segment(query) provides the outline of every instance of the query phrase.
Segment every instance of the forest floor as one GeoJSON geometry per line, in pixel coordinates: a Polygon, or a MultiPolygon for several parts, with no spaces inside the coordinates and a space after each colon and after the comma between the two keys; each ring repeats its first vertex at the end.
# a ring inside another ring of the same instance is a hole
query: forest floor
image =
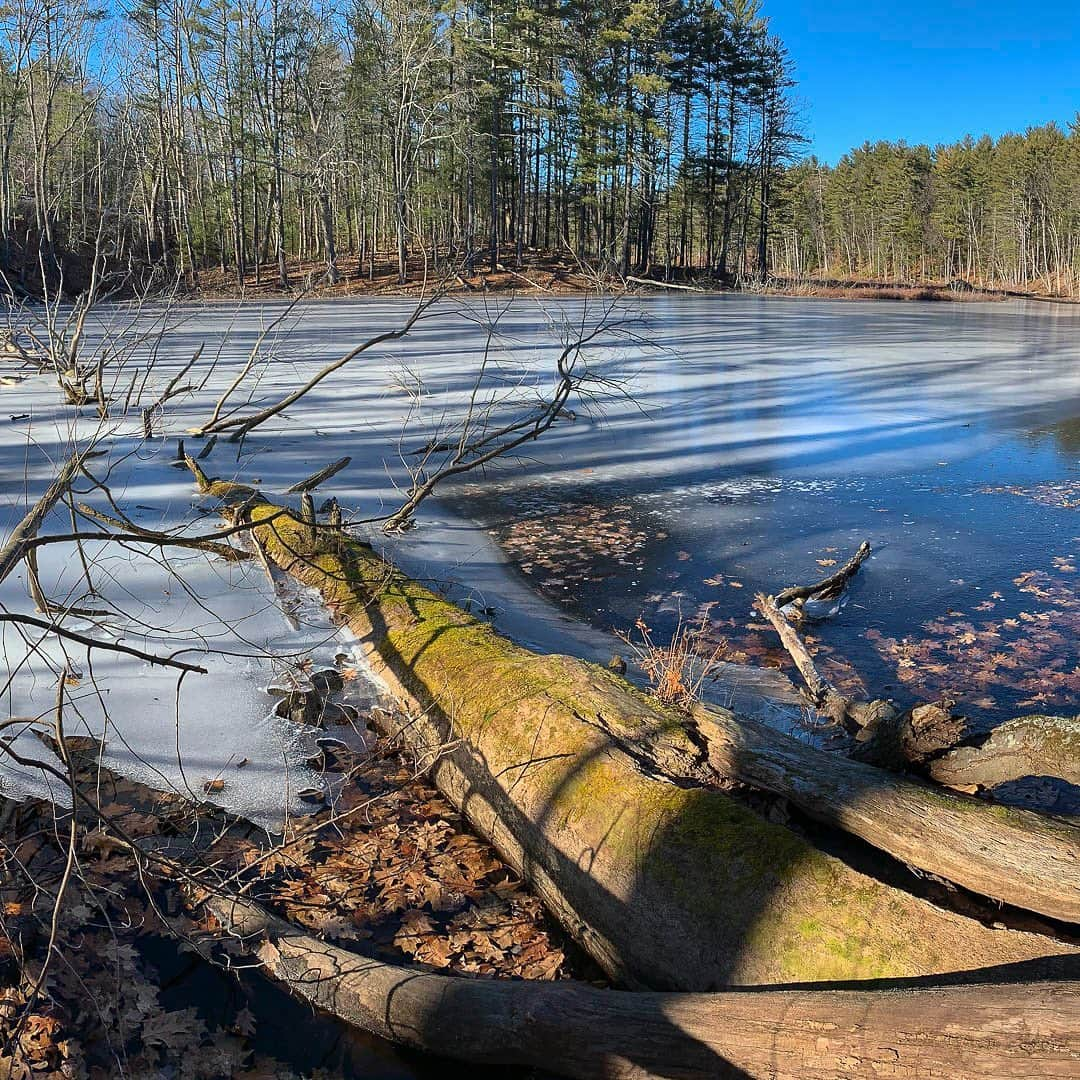
{"type": "MultiPolygon", "coordinates": [[[[396,260],[387,255],[380,255],[372,262],[349,256],[338,260],[340,279],[335,285],[325,281],[325,262],[290,259],[287,264],[288,290],[281,289],[276,263],[267,263],[247,271],[241,287],[233,272],[225,273],[220,270],[201,271],[196,289],[198,296],[207,299],[266,298],[294,295],[301,290],[316,297],[395,296],[414,296],[434,288],[438,280],[434,272],[426,272],[420,259],[411,267],[405,283],[399,283],[396,260]]],[[[453,274],[441,286],[451,293],[462,294],[501,292],[573,295],[597,290],[597,277],[571,258],[530,252],[519,267],[513,266],[514,258],[510,252],[493,272],[485,260],[478,260],[474,272],[453,274]]]]}
{"type": "Polygon", "coordinates": [[[592,979],[601,977],[546,915],[540,903],[407,759],[383,739],[362,754],[328,738],[317,764],[337,790],[333,803],[311,817],[295,820],[278,841],[215,808],[149,789],[101,768],[91,741],[67,739],[83,799],[69,865],[71,815],[41,801],[3,802],[4,842],[0,857],[0,1074],[6,1078],[98,1078],[126,1076],[319,1078],[351,1074],[410,1077],[456,1075],[446,1063],[416,1061],[327,1019],[314,1021],[309,1010],[245,972],[238,956],[228,972],[228,949],[198,906],[201,885],[226,883],[310,932],[366,957],[474,978],[592,979]],[[296,1011],[297,1031],[283,1030],[283,1016],[296,1011]],[[56,893],[65,897],[52,926],[56,893]]]}

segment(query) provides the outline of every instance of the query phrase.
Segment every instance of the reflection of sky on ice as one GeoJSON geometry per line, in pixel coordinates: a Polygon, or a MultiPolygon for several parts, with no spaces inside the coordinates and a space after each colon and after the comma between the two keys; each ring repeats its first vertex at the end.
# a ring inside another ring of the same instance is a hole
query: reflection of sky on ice
{"type": "MultiPolygon", "coordinates": [[[[1080,439],[1066,424],[1041,439],[1029,433],[1080,414],[1080,309],[1035,303],[955,304],[850,303],[729,296],[679,296],[634,300],[632,335],[595,352],[590,366],[613,383],[596,403],[574,403],[576,420],[561,422],[516,463],[500,465],[485,478],[496,497],[481,505],[468,488],[421,511],[419,528],[393,544],[393,555],[409,570],[496,611],[496,625],[529,645],[607,660],[616,643],[542,597],[508,568],[502,551],[468,516],[506,514],[505,495],[539,500],[633,498],[634,514],[670,539],[650,542],[642,571],[577,609],[587,616],[602,608],[632,622],[648,593],[673,587],[643,575],[727,573],[745,578],[743,610],[756,583],[769,588],[806,578],[826,545],[845,551],[867,535],[879,551],[837,627],[855,640],[870,618],[916,620],[952,601],[956,579],[990,590],[1003,571],[1045,549],[1053,513],[1003,496],[976,514],[978,487],[1075,475],[1080,439]],[[692,552],[691,566],[671,562],[678,549],[692,552]]],[[[154,629],[116,626],[128,642],[147,648],[185,649],[212,672],[184,677],[178,695],[175,674],[105,652],[95,656],[91,673],[80,648],[70,652],[84,678],[71,694],[89,729],[100,730],[109,712],[111,760],[149,780],[159,772],[182,788],[176,743],[190,788],[225,770],[225,800],[268,821],[310,781],[295,731],[267,719],[270,666],[259,653],[334,655],[340,648],[325,622],[292,631],[273,605],[262,569],[173,552],[189,594],[151,559],[89,550],[97,585],[154,629]]],[[[483,325],[497,310],[468,301],[443,305],[406,339],[363,355],[237,447],[221,440],[205,463],[212,473],[256,481],[276,492],[340,456],[353,460],[325,489],[362,518],[387,510],[407,478],[398,455],[422,445],[464,406],[486,346],[483,325]]],[[[159,392],[204,342],[190,379],[209,381],[193,398],[176,398],[155,423],[172,437],[203,420],[259,336],[286,304],[190,306],[177,312],[148,383],[159,392]]],[[[252,405],[265,405],[363,338],[401,324],[409,301],[339,300],[299,305],[269,334],[249,385],[252,405]]],[[[0,524],[9,528],[65,456],[73,416],[44,378],[4,390],[0,453],[4,501],[0,524]]],[[[581,300],[504,301],[489,366],[500,393],[512,400],[534,384],[548,385],[563,321],[581,320],[581,300]]],[[[174,444],[141,447],[135,420],[117,424],[108,442],[115,498],[147,528],[186,520],[195,504],[189,475],[166,465],[174,444]]],[[[56,683],[40,658],[20,672],[3,705],[9,715],[49,714],[56,683]]],[[[81,567],[68,546],[42,552],[42,576],[54,599],[81,592],[81,567]]],[[[23,580],[14,576],[0,590],[0,599],[13,610],[29,610],[23,580]]],[[[23,655],[9,628],[3,642],[10,664],[23,655]]],[[[66,515],[58,511],[48,529],[67,529],[66,515]]],[[[599,317],[603,305],[592,299],[584,318],[599,317]]]]}

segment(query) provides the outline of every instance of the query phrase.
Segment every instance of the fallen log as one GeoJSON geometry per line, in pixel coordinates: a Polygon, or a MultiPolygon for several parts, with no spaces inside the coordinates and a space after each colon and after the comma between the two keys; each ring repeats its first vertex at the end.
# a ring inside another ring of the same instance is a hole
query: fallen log
{"type": "Polygon", "coordinates": [[[660,280],[630,275],[626,277],[626,281],[650,287],[692,292],[703,293],[708,291],[702,288],[693,286],[679,284],[660,280]]]}
{"type": "Polygon", "coordinates": [[[1025,810],[991,804],[809,746],[759,723],[713,707],[698,706],[693,715],[707,747],[709,762],[720,775],[733,777],[786,798],[813,819],[848,832],[905,863],[995,900],[1063,921],[1080,923],[1080,826],[1025,810]]]}
{"type": "Polygon", "coordinates": [[[930,763],[929,772],[933,779],[945,784],[988,787],[1029,777],[1052,777],[1080,787],[1080,717],[1032,715],[1014,719],[997,727],[981,745],[960,747],[930,763]]]}
{"type": "Polygon", "coordinates": [[[395,731],[420,755],[431,758],[433,780],[507,862],[527,878],[552,912],[614,978],[628,985],[705,990],[725,985],[772,984],[929,975],[1076,951],[1052,938],[986,927],[861,874],[720,791],[699,785],[716,777],[704,764],[693,787],[661,775],[667,758],[683,770],[701,751],[685,732],[686,717],[653,701],[611,672],[562,656],[538,656],[501,638],[488,626],[396,572],[368,547],[319,530],[315,546],[305,522],[243,486],[211,480],[191,461],[202,491],[226,501],[226,516],[249,521],[273,562],[317,591],[357,637],[374,668],[414,714],[395,731]],[[612,736],[605,721],[642,735],[612,736]]]}
{"type": "Polygon", "coordinates": [[[1080,984],[976,985],[911,990],[734,992],[710,994],[631,993],[599,989],[574,982],[536,982],[454,977],[388,964],[343,950],[301,932],[248,901],[213,898],[206,904],[228,933],[242,938],[270,977],[283,983],[290,991],[353,1026],[416,1049],[472,1063],[526,1066],[584,1080],[633,1080],[732,1076],[781,1080],[830,1080],[841,1075],[912,1077],[946,1076],[954,1080],[1025,1076],[1074,1077],[1080,1054],[1080,984]]]}

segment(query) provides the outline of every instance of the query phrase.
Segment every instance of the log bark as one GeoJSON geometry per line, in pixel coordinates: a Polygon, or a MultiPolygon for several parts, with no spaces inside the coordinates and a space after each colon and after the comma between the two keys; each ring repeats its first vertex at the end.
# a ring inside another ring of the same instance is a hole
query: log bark
{"type": "Polygon", "coordinates": [[[686,733],[686,716],[661,707],[611,672],[567,657],[537,656],[497,636],[491,628],[393,570],[367,547],[339,539],[311,554],[304,522],[242,488],[202,478],[204,491],[233,503],[232,514],[248,515],[271,560],[316,590],[358,638],[374,668],[413,712],[398,734],[420,755],[433,758],[433,780],[506,861],[530,881],[547,906],[615,979],[630,985],[707,991],[725,985],[760,985],[930,975],[1075,951],[1055,939],[989,928],[865,876],[720,791],[699,786],[715,777],[703,763],[695,785],[670,780],[702,751],[686,733]],[[668,776],[660,775],[666,760],[675,763],[668,776]]]}
{"type": "Polygon", "coordinates": [[[929,765],[930,775],[939,782],[952,785],[976,785],[988,787],[1029,777],[1053,777],[1080,788],[1080,717],[1030,715],[1009,721],[997,727],[979,747],[959,747],[929,765]]]}
{"type": "Polygon", "coordinates": [[[782,796],[813,819],[851,833],[905,863],[992,899],[1063,921],[1080,923],[1080,826],[1029,811],[993,805],[814,748],[756,722],[713,707],[697,707],[694,718],[708,748],[709,762],[718,772],[782,796]]]}
{"type": "Polygon", "coordinates": [[[535,982],[460,978],[387,964],[329,945],[273,918],[250,902],[213,899],[207,904],[229,933],[246,938],[266,973],[299,996],[353,1026],[415,1049],[473,1063],[526,1066],[584,1080],[643,1080],[649,1078],[747,1077],[774,1080],[833,1080],[837,1076],[944,1077],[959,1080],[1025,1076],[1074,1077],[1080,1056],[1080,984],[981,985],[909,990],[732,992],[712,994],[625,993],[569,982],[535,982]]]}

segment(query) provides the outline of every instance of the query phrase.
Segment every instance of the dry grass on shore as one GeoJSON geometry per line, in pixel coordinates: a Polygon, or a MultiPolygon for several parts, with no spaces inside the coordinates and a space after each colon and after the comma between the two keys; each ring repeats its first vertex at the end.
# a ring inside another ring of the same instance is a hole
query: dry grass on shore
{"type": "MultiPolygon", "coordinates": [[[[459,295],[503,293],[530,295],[570,295],[629,289],[686,290],[694,292],[742,292],[823,299],[946,302],[988,302],[1021,298],[1070,303],[1080,299],[1050,291],[1036,283],[1017,289],[988,288],[961,281],[900,282],[858,278],[804,277],[770,277],[767,282],[733,286],[703,272],[678,270],[668,282],[661,267],[623,282],[617,275],[606,277],[599,271],[583,265],[570,256],[529,250],[518,267],[512,250],[504,253],[496,271],[491,271],[487,258],[478,258],[472,272],[459,271],[439,283],[446,292],[459,295]]],[[[290,259],[287,263],[288,291],[281,288],[276,262],[249,268],[240,284],[233,271],[201,270],[193,290],[204,299],[261,299],[305,293],[318,298],[368,296],[416,296],[433,287],[439,276],[416,257],[404,284],[398,281],[396,258],[385,252],[372,261],[347,254],[338,260],[340,280],[332,285],[325,280],[326,265],[323,261],[290,259]]]]}

